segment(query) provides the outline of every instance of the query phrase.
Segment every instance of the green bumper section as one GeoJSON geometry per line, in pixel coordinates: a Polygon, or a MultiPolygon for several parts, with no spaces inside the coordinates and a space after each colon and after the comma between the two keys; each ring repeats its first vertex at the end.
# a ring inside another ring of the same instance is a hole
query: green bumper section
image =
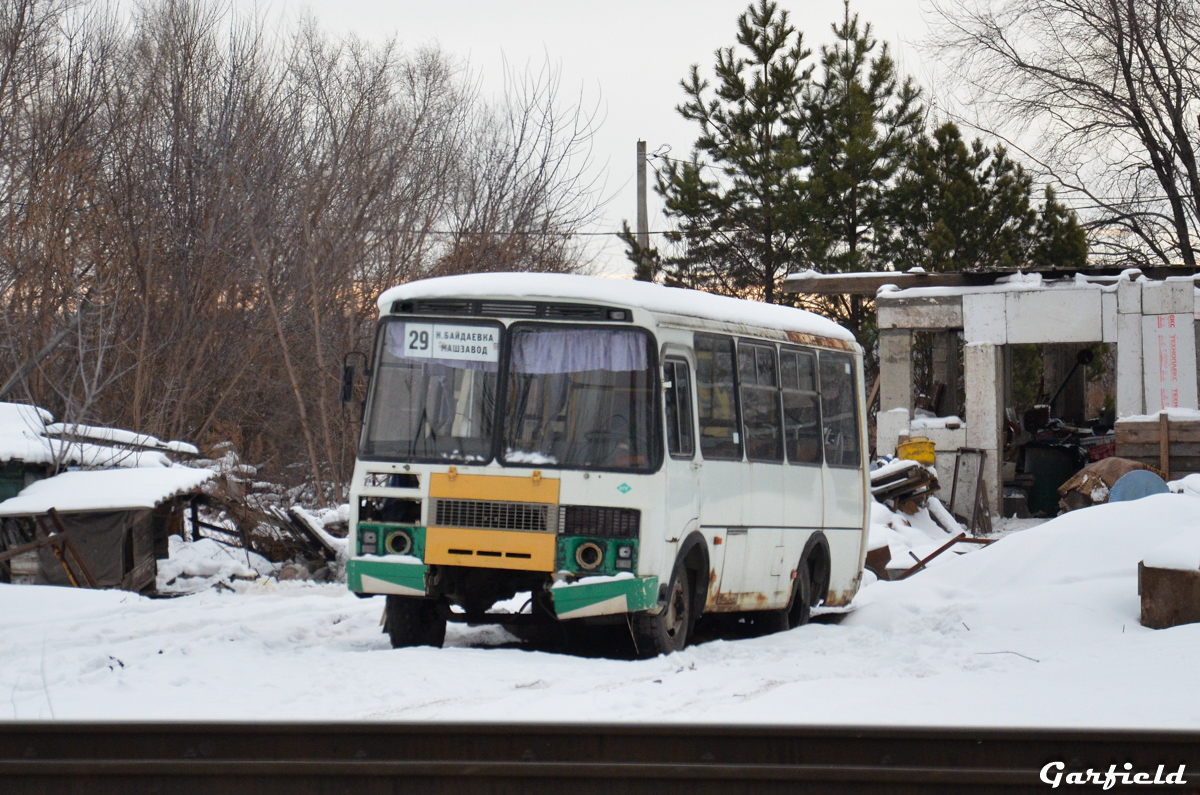
{"type": "Polygon", "coordinates": [[[347,564],[347,585],[350,590],[358,593],[377,594],[393,594],[409,596],[425,596],[427,590],[425,586],[427,567],[424,563],[403,563],[376,558],[372,556],[364,556],[351,559],[347,564]]]}
{"type": "Polygon", "coordinates": [[[552,588],[551,592],[555,613],[559,619],[570,619],[641,611],[651,609],[657,605],[658,580],[656,576],[619,579],[606,579],[602,582],[588,583],[586,578],[578,583],[552,588]]]}

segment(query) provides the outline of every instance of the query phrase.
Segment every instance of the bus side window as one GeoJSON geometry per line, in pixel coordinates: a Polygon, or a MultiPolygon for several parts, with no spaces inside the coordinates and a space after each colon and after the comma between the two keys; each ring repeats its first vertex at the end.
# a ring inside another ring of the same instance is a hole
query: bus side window
{"type": "Polygon", "coordinates": [[[725,336],[697,333],[695,337],[695,351],[697,367],[697,387],[701,453],[705,459],[742,460],[742,453],[738,417],[735,381],[735,352],[733,339],[725,336]]]}
{"type": "Polygon", "coordinates": [[[819,360],[821,401],[825,442],[825,461],[831,466],[860,467],[859,430],[853,361],[849,355],[821,350],[819,360]]]}
{"type": "Polygon", "coordinates": [[[685,361],[676,359],[667,359],[664,365],[664,390],[668,451],[672,457],[689,459],[693,458],[694,452],[693,425],[691,404],[690,371],[689,365],[685,361]]]}
{"type": "Polygon", "coordinates": [[[739,384],[747,458],[752,461],[779,462],[783,460],[777,371],[774,346],[748,344],[744,341],[739,344],[739,384]]]}
{"type": "Polygon", "coordinates": [[[782,348],[780,352],[780,368],[784,418],[785,444],[789,462],[795,464],[820,464],[822,460],[821,426],[816,381],[816,357],[813,352],[782,348]]]}

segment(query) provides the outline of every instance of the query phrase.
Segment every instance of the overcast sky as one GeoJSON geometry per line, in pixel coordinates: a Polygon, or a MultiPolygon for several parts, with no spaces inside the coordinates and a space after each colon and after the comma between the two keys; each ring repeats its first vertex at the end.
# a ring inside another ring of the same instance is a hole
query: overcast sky
{"type": "MultiPolygon", "coordinates": [[[[500,90],[503,66],[540,68],[547,60],[560,69],[563,98],[583,96],[590,107],[598,105],[603,121],[595,137],[593,157],[609,200],[594,231],[616,231],[624,218],[636,225],[635,141],[645,139],[651,152],[664,143],[672,147],[672,156],[686,157],[697,131],[673,110],[684,98],[678,83],[694,62],[710,70],[715,48],[734,44],[737,18],[749,0],[610,0],[601,4],[563,0],[270,0],[266,13],[287,25],[309,10],[333,34],[353,32],[372,41],[394,36],[406,48],[436,43],[445,51],[467,60],[480,77],[484,92],[494,93],[500,90]]],[[[933,82],[933,66],[924,64],[917,46],[925,35],[929,11],[920,0],[854,0],[850,9],[872,25],[877,38],[890,43],[904,71],[928,88],[933,82]]],[[[814,51],[830,38],[829,25],[842,17],[842,0],[779,0],[814,51]]],[[[592,237],[592,254],[604,272],[615,275],[631,273],[620,242],[612,237],[592,237]]],[[[665,228],[652,187],[650,193],[650,229],[665,228]]]]}

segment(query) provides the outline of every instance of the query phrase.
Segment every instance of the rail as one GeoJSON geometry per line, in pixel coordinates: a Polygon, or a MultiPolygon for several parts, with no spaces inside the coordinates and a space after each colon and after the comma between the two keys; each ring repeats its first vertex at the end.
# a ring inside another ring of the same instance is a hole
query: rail
{"type": "MultiPolygon", "coordinates": [[[[1200,732],[1011,729],[689,725],[345,723],[36,723],[0,723],[0,790],[9,794],[152,792],[177,793],[434,793],[478,791],[501,793],[781,793],[785,792],[924,793],[1047,792],[1041,770],[1070,772],[1176,774],[1183,765],[1185,784],[1157,788],[1184,793],[1200,785],[1200,732]]],[[[1060,792],[1099,788],[1063,787],[1060,792]]]]}

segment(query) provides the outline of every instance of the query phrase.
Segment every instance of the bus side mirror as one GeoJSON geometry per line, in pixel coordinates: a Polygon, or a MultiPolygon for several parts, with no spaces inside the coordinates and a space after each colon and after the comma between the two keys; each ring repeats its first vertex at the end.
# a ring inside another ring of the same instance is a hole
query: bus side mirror
{"type": "Polygon", "coordinates": [[[344,406],[352,402],[354,389],[355,369],[349,360],[353,357],[362,357],[364,375],[369,377],[371,373],[367,366],[367,360],[366,355],[358,351],[351,351],[343,357],[343,369],[340,393],[340,401],[344,406]]]}
{"type": "Polygon", "coordinates": [[[349,404],[353,398],[353,390],[355,370],[353,364],[345,363],[343,367],[342,382],[340,396],[340,400],[343,405],[349,404]]]}

